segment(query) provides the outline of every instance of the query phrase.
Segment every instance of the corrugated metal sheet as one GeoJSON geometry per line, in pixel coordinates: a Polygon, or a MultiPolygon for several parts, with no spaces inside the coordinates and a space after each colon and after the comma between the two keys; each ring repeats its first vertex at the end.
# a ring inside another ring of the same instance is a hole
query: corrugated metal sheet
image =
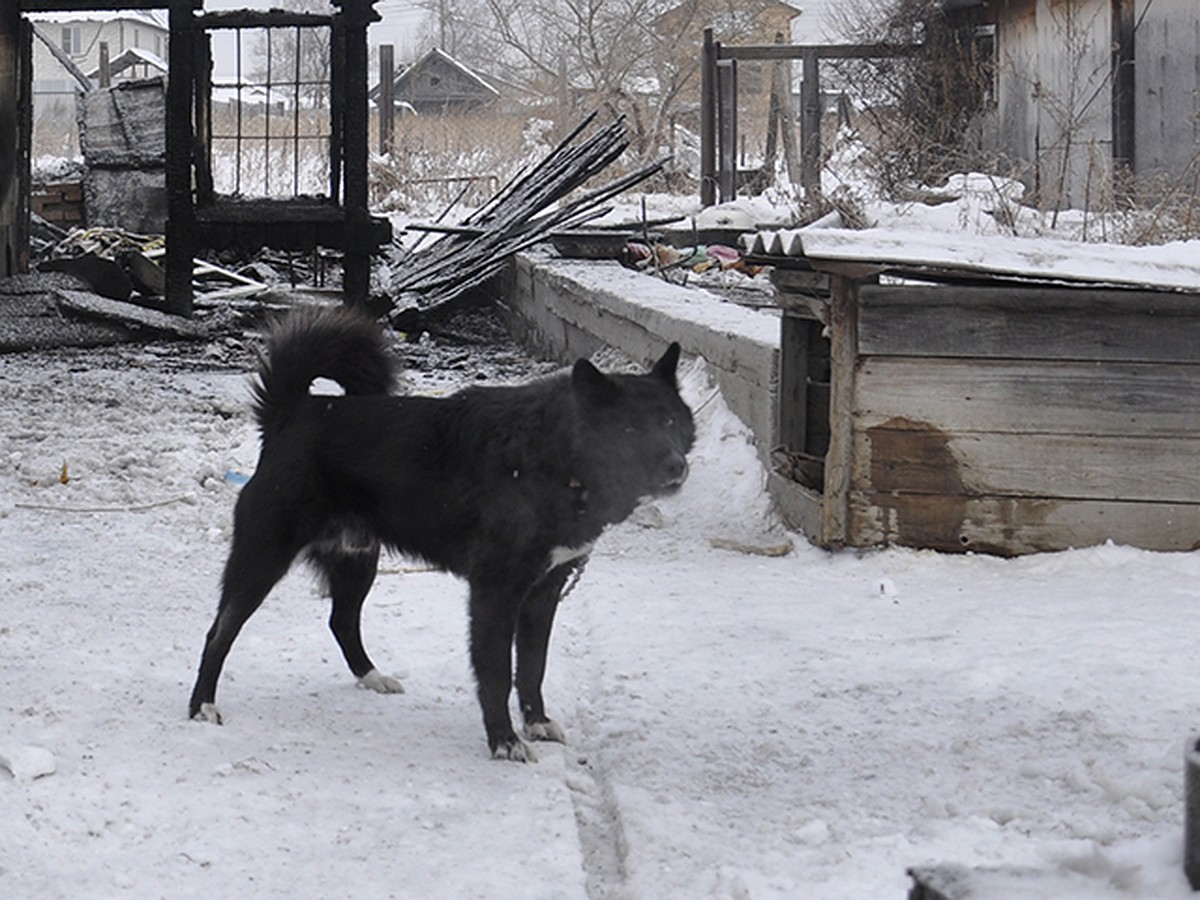
{"type": "Polygon", "coordinates": [[[838,228],[812,227],[759,233],[744,242],[744,249],[753,256],[865,263],[910,270],[929,269],[959,271],[1028,279],[1152,288],[1200,293],[1200,241],[1149,247],[1075,242],[1043,238],[961,235],[931,231],[902,231],[879,229],[853,230],[838,228]]]}

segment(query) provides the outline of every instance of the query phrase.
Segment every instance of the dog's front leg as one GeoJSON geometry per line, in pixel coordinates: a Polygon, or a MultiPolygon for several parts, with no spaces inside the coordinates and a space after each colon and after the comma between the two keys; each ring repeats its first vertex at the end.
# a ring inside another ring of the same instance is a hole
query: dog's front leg
{"type": "Polygon", "coordinates": [[[472,579],[470,595],[470,650],[489,747],[494,758],[525,762],[536,761],[536,755],[516,734],[512,725],[508,706],[512,683],[512,648],[518,613],[523,591],[515,590],[509,585],[484,584],[472,579]]]}
{"type": "Polygon", "coordinates": [[[516,633],[517,667],[516,684],[527,737],[531,739],[565,743],[566,739],[562,728],[546,715],[542,691],[549,642],[554,618],[566,580],[575,569],[582,564],[580,560],[562,565],[553,570],[531,590],[520,612],[516,633]]]}

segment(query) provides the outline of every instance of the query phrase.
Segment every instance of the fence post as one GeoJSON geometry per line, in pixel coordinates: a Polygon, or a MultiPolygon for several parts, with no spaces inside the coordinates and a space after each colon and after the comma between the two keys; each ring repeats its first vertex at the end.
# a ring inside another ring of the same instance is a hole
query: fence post
{"type": "Polygon", "coordinates": [[[704,207],[715,205],[716,200],[716,80],[717,46],[714,40],[713,30],[710,26],[704,30],[704,37],[701,66],[700,135],[700,198],[704,207]]]}
{"type": "Polygon", "coordinates": [[[1112,134],[1113,160],[1116,166],[1123,166],[1131,172],[1135,171],[1136,129],[1136,26],[1133,0],[1114,0],[1112,7],[1112,32],[1114,36],[1112,54],[1112,134]]]}
{"type": "Polygon", "coordinates": [[[719,127],[718,144],[718,179],[721,203],[736,199],[737,152],[737,59],[719,60],[717,66],[718,123],[719,127]]]}
{"type": "Polygon", "coordinates": [[[101,41],[99,45],[99,85],[102,89],[111,87],[112,78],[111,69],[109,46],[107,42],[101,41]]]}
{"type": "Polygon", "coordinates": [[[193,311],[193,260],[198,248],[192,189],[193,128],[192,121],[193,87],[196,67],[192,0],[170,0],[168,53],[171,76],[167,85],[166,136],[166,181],[168,202],[166,280],[166,310],[175,314],[190,317],[193,311]]]}
{"type": "Polygon", "coordinates": [[[802,149],[801,179],[807,201],[814,201],[820,193],[821,125],[821,92],[819,72],[819,54],[817,48],[806,48],[802,54],[803,76],[801,87],[801,117],[802,149]]]}
{"type": "Polygon", "coordinates": [[[394,87],[394,45],[384,44],[379,47],[380,85],[378,97],[379,123],[379,151],[381,155],[389,154],[394,146],[395,118],[394,87]]]}

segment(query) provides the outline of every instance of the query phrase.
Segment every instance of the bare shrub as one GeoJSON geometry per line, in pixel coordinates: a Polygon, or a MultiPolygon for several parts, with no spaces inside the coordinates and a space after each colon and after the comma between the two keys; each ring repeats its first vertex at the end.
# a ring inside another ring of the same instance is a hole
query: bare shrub
{"type": "Polygon", "coordinates": [[[528,116],[481,111],[457,114],[421,116],[407,115],[397,121],[393,146],[389,154],[374,156],[371,161],[372,202],[381,209],[430,213],[456,200],[466,205],[479,205],[517,171],[542,142],[542,135],[554,127],[548,122],[532,119],[528,116]]]}
{"type": "Polygon", "coordinates": [[[936,184],[949,174],[968,170],[979,161],[979,146],[969,138],[992,100],[992,86],[995,75],[992,57],[971,31],[951,27],[940,3],[933,0],[854,0],[841,7],[840,30],[854,43],[885,43],[899,46],[920,45],[920,52],[909,57],[833,63],[834,82],[847,86],[859,100],[872,138],[873,160],[883,191],[889,195],[912,183],[936,184]]]}

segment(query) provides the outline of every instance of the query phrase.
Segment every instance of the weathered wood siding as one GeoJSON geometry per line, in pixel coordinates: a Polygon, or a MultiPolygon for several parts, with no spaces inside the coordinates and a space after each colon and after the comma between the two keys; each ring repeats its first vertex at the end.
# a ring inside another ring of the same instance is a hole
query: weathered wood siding
{"type": "Polygon", "coordinates": [[[999,93],[1000,149],[1029,163],[1028,182],[1037,190],[1039,201],[1046,206],[1095,204],[1097,198],[1088,196],[1111,177],[1112,115],[1110,87],[1112,31],[1110,0],[1018,0],[1006,8],[998,21],[999,93]]]}
{"type": "MultiPolygon", "coordinates": [[[[995,149],[1027,164],[1024,177],[1043,205],[1097,206],[1104,198],[1112,168],[1113,134],[1112,88],[1114,35],[1111,0],[1009,0],[996,10],[999,81],[995,149]]],[[[1193,170],[1200,139],[1200,3],[1195,0],[1135,0],[1134,172],[1141,176],[1182,176],[1193,170]]]]}
{"type": "Polygon", "coordinates": [[[1139,174],[1148,175],[1161,172],[1178,175],[1195,163],[1200,144],[1200,4],[1195,0],[1137,0],[1137,15],[1145,14],[1136,34],[1136,168],[1139,174]]]}
{"type": "Polygon", "coordinates": [[[858,293],[857,352],[853,372],[840,374],[851,385],[847,544],[895,543],[949,550],[978,550],[1008,554],[1095,544],[1108,539],[1154,549],[1190,549],[1200,544],[1200,297],[1143,292],[1054,289],[861,286],[858,293]]]}

